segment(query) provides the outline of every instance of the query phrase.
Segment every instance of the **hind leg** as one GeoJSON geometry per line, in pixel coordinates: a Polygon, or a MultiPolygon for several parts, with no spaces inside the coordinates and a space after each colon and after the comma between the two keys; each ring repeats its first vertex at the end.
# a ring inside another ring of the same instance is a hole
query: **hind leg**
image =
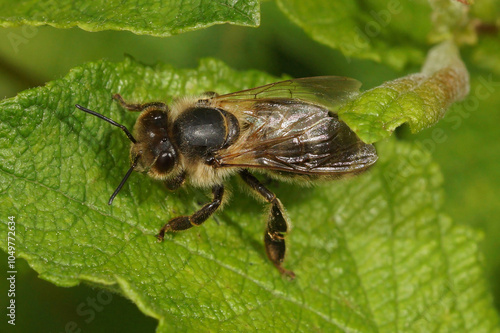
{"type": "Polygon", "coordinates": [[[244,181],[254,190],[266,200],[271,206],[270,212],[268,217],[267,226],[264,238],[266,253],[268,257],[274,265],[281,273],[286,275],[293,279],[296,275],[292,271],[285,269],[282,265],[286,252],[285,235],[288,229],[288,225],[286,219],[283,206],[275,194],[269,190],[256,178],[246,170],[242,170],[239,174],[244,181]]]}

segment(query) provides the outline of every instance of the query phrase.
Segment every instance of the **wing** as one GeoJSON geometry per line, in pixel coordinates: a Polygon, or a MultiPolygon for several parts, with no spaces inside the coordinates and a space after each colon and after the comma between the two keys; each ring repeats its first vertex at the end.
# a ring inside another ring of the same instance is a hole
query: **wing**
{"type": "Polygon", "coordinates": [[[232,105],[240,103],[244,100],[248,101],[260,99],[273,99],[277,98],[296,99],[313,103],[323,106],[333,112],[339,105],[352,98],[358,94],[361,83],[354,79],[345,77],[333,76],[319,76],[315,77],[303,78],[287,80],[269,84],[263,86],[214,97],[212,101],[221,107],[232,105]]]}
{"type": "MultiPolygon", "coordinates": [[[[225,167],[232,166],[258,168],[302,174],[315,175],[330,175],[335,176],[362,171],[378,160],[374,146],[361,141],[351,129],[326,107],[300,99],[279,97],[261,99],[257,93],[257,98],[252,100],[244,99],[238,104],[226,104],[226,111],[241,112],[240,120],[242,131],[239,139],[227,148],[220,151],[216,157],[220,166],[225,167]]],[[[231,94],[225,96],[235,96],[231,94]]]]}

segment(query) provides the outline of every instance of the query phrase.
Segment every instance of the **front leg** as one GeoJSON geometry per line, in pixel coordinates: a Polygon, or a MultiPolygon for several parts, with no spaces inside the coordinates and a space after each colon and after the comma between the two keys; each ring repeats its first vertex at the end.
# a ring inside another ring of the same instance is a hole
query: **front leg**
{"type": "Polygon", "coordinates": [[[112,98],[118,102],[121,106],[130,111],[137,112],[141,112],[149,108],[153,108],[158,109],[165,112],[168,112],[168,107],[165,103],[159,102],[152,102],[141,104],[130,103],[126,102],[120,94],[114,94],[112,98]]]}
{"type": "Polygon", "coordinates": [[[223,185],[216,185],[212,187],[213,198],[212,201],[205,205],[199,210],[193,214],[189,216],[180,216],[172,219],[160,229],[159,233],[156,236],[159,242],[163,241],[165,232],[172,231],[172,232],[184,230],[191,228],[193,226],[199,226],[209,218],[220,206],[222,202],[224,191],[223,185]]]}
{"type": "Polygon", "coordinates": [[[183,171],[182,172],[173,178],[163,181],[168,190],[173,191],[177,190],[178,188],[184,184],[186,177],[186,173],[187,172],[183,171]]]}
{"type": "Polygon", "coordinates": [[[282,265],[285,256],[286,248],[285,240],[284,238],[288,228],[283,206],[274,193],[269,190],[256,178],[246,170],[242,170],[239,174],[244,181],[254,190],[264,198],[271,206],[267,224],[267,228],[264,237],[265,248],[268,257],[275,266],[282,274],[287,274],[292,280],[295,276],[294,272],[286,269],[282,265]]]}

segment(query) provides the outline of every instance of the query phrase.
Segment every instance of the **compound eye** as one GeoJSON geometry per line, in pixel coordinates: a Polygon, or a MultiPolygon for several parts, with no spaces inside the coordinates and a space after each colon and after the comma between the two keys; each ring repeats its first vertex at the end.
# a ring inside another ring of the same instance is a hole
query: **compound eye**
{"type": "Polygon", "coordinates": [[[174,152],[163,152],[157,159],[155,165],[156,170],[160,173],[168,173],[174,168],[175,162],[176,157],[174,152]]]}

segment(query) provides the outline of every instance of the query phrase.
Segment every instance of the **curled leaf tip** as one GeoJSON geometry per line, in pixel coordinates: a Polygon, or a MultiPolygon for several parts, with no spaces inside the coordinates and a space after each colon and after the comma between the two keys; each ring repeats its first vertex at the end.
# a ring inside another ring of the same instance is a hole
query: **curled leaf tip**
{"type": "Polygon", "coordinates": [[[396,128],[404,123],[408,123],[413,133],[417,132],[434,124],[443,117],[449,107],[455,102],[462,100],[469,93],[469,76],[466,68],[460,58],[458,49],[451,41],[445,41],[434,47],[429,52],[421,72],[413,74],[384,83],[380,86],[364,92],[356,99],[349,102],[338,112],[340,116],[360,137],[363,141],[370,143],[378,141],[391,135],[396,128]]]}
{"type": "Polygon", "coordinates": [[[464,99],[468,95],[470,88],[468,71],[460,58],[458,49],[452,41],[444,41],[431,49],[428,54],[426,61],[422,69],[422,73],[428,77],[427,81],[425,85],[425,89],[433,91],[433,97],[434,107],[438,112],[439,119],[443,116],[448,108],[454,103],[464,99]]]}
{"type": "Polygon", "coordinates": [[[459,51],[455,44],[451,41],[445,41],[433,47],[429,52],[426,60],[422,68],[422,73],[430,77],[436,76],[443,79],[440,83],[442,84],[441,88],[447,88],[450,104],[465,98],[469,91],[469,75],[464,63],[460,58],[459,51]]]}

